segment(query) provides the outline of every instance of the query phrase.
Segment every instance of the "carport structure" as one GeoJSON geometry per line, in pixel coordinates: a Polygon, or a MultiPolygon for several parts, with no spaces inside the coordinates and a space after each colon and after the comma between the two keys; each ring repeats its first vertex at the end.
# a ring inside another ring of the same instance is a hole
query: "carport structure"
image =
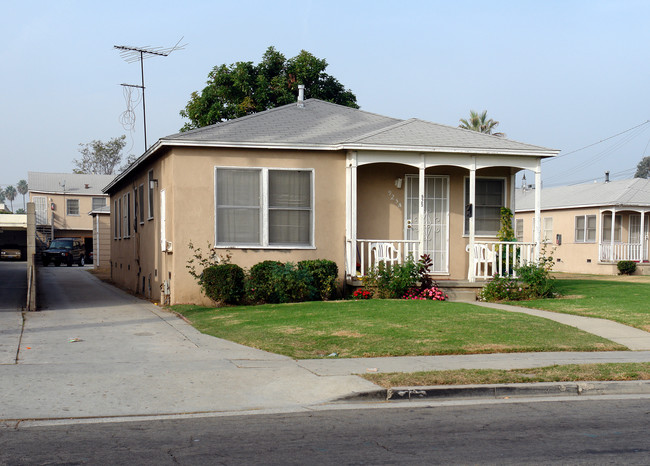
{"type": "Polygon", "coordinates": [[[0,250],[7,249],[20,249],[20,260],[25,260],[27,255],[27,214],[2,214],[0,217],[0,250]]]}

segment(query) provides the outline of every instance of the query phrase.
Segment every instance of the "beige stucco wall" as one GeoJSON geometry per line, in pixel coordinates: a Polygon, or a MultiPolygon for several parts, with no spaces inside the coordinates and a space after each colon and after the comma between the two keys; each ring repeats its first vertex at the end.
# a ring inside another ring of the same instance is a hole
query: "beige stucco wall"
{"type": "Polygon", "coordinates": [[[110,248],[112,243],[110,214],[106,213],[100,214],[93,214],[93,268],[101,272],[110,272],[110,248]]]}
{"type": "MultiPolygon", "coordinates": [[[[602,237],[602,217],[600,208],[578,208],[568,209],[542,210],[541,214],[542,226],[545,218],[552,218],[553,226],[552,236],[546,250],[554,255],[554,271],[572,273],[605,274],[618,274],[616,264],[599,262],[599,243],[602,237]],[[596,240],[592,242],[575,242],[575,216],[596,215],[596,240]],[[562,235],[561,244],[557,245],[556,234],[562,235]]],[[[516,214],[515,218],[523,220],[524,242],[533,241],[533,212],[521,212],[516,214]]],[[[640,215],[630,211],[617,211],[616,216],[620,215],[622,220],[621,231],[621,242],[629,242],[630,215],[640,215]]],[[[607,211],[604,216],[611,216],[611,212],[607,211]]]]}

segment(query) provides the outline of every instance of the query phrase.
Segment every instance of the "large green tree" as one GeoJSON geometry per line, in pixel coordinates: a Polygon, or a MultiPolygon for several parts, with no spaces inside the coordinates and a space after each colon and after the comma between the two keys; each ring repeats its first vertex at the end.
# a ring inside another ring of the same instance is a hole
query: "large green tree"
{"type": "Polygon", "coordinates": [[[461,117],[459,127],[462,128],[496,136],[505,137],[505,133],[499,132],[493,132],[499,124],[499,122],[487,117],[487,110],[485,110],[480,114],[474,110],[470,110],[470,119],[462,119],[461,117]]]}
{"type": "Polygon", "coordinates": [[[305,98],[315,98],[358,109],[355,95],[335,78],[324,72],[328,65],[325,59],[320,59],[303,49],[296,57],[288,59],[273,47],[269,47],[257,65],[252,62],[239,62],[229,65],[222,64],[214,67],[209,74],[206,87],[201,92],[195,91],[184,109],[180,111],[182,117],[189,119],[180,131],[185,131],[240,117],[290,103],[296,100],[298,84],[305,85],[305,98]]]}
{"type": "Polygon", "coordinates": [[[16,188],[19,194],[21,194],[23,198],[23,210],[27,209],[26,208],[25,201],[25,195],[27,194],[28,190],[28,184],[26,180],[22,179],[17,183],[17,184],[16,188]]]}
{"type": "Polygon", "coordinates": [[[650,175],[650,155],[642,158],[640,162],[638,163],[636,172],[634,176],[636,178],[648,178],[650,175]]]}
{"type": "Polygon", "coordinates": [[[76,166],[73,170],[74,173],[80,174],[84,173],[89,174],[101,174],[110,175],[115,174],[116,168],[122,159],[122,151],[126,143],[126,136],[123,135],[112,139],[105,143],[98,140],[94,140],[89,143],[79,144],[79,151],[82,155],[81,159],[74,159],[73,162],[76,166]]]}

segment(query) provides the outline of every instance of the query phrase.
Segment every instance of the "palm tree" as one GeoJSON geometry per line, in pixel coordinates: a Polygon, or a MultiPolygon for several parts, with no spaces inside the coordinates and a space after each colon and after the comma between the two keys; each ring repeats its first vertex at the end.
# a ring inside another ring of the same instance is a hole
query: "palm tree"
{"type": "Polygon", "coordinates": [[[17,193],[16,189],[12,186],[10,185],[5,189],[4,193],[7,199],[10,201],[11,205],[11,210],[13,213],[13,201],[16,197],[17,193]]]}
{"type": "Polygon", "coordinates": [[[25,195],[27,194],[28,190],[28,185],[26,180],[22,179],[18,182],[18,183],[16,187],[18,193],[22,195],[23,199],[23,210],[27,209],[26,208],[25,201],[25,195]]]}
{"type": "Polygon", "coordinates": [[[465,119],[460,119],[459,127],[462,128],[501,137],[506,137],[505,133],[492,131],[499,125],[499,122],[487,117],[487,110],[485,110],[479,115],[475,110],[470,110],[470,116],[469,120],[465,119]]]}

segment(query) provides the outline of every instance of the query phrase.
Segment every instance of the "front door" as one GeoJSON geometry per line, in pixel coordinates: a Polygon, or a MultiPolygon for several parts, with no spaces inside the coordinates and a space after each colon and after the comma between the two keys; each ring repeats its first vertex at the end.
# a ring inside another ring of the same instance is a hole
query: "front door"
{"type": "MultiPolygon", "coordinates": [[[[448,273],[449,269],[448,253],[449,249],[449,176],[427,176],[425,178],[424,201],[424,254],[428,254],[431,258],[433,263],[433,273],[448,273]]],[[[418,175],[406,175],[405,202],[405,239],[410,240],[419,240],[419,190],[418,175]]]]}

